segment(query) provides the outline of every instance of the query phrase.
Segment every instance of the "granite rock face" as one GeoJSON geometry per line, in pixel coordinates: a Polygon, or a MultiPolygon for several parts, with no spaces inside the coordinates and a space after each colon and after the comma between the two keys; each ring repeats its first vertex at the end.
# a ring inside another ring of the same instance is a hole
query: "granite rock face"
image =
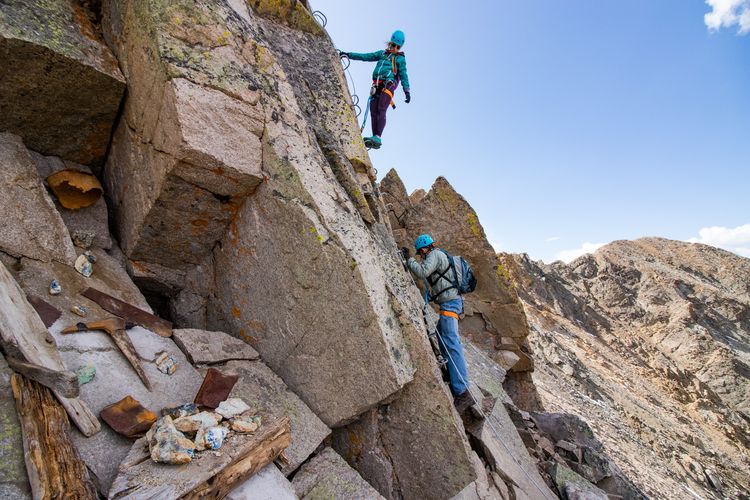
{"type": "Polygon", "coordinates": [[[365,500],[374,500],[384,498],[374,489],[331,448],[325,448],[302,467],[293,479],[292,483],[297,495],[301,499],[335,498],[365,500]]]}
{"type": "Polygon", "coordinates": [[[530,409],[539,408],[538,398],[528,373],[534,370],[527,339],[528,327],[522,306],[511,283],[504,265],[488,241],[476,213],[464,198],[456,192],[445,178],[439,176],[427,194],[409,197],[401,180],[395,170],[391,170],[380,183],[380,187],[397,244],[413,250],[415,237],[428,232],[439,247],[454,255],[461,255],[471,264],[478,283],[475,291],[465,296],[465,316],[459,321],[461,334],[486,351],[496,362],[509,371],[505,386],[518,405],[530,409]]]}
{"type": "Polygon", "coordinates": [[[294,2],[246,4],[242,2],[175,2],[165,7],[142,1],[110,3],[108,35],[128,77],[130,90],[105,173],[123,245],[136,281],[164,294],[181,326],[223,330],[251,344],[267,364],[329,426],[341,426],[386,402],[417,418],[431,445],[412,447],[403,426],[390,423],[391,457],[404,478],[421,473],[427,492],[458,491],[473,480],[466,441],[445,388],[435,383],[435,366],[427,344],[417,296],[395,255],[395,247],[351,107],[337,56],[329,40],[306,11],[286,11],[294,2]],[[201,200],[173,197],[170,176],[186,178],[171,166],[175,159],[190,165],[192,181],[214,194],[204,197],[212,203],[219,197],[221,216],[210,216],[207,232],[187,235],[172,230],[187,217],[172,210],[202,210],[201,200]],[[182,132],[198,110],[220,110],[225,118],[248,124],[231,144],[216,136],[233,137],[232,132],[201,125],[202,144],[182,132]],[[256,168],[258,183],[243,192],[220,192],[213,162],[222,152],[238,172],[256,168]],[[214,97],[195,109],[156,112],[154,103],[166,95],[166,102],[185,103],[209,94],[214,97]],[[458,464],[450,475],[434,467],[429,473],[419,467],[434,450],[458,464]],[[185,251],[180,239],[200,247],[192,254],[185,251]],[[142,154],[149,137],[156,146],[142,154]],[[206,153],[216,143],[223,147],[206,153]]]}
{"type": "MultiPolygon", "coordinates": [[[[91,233],[91,245],[109,250],[113,244],[109,229],[107,204],[104,197],[99,198],[93,205],[75,210],[64,209],[55,195],[50,195],[75,244],[78,233],[91,233]]],[[[41,178],[45,179],[54,173],[66,169],[72,169],[88,173],[93,173],[89,167],[52,156],[45,156],[32,151],[31,153],[41,178]]]]}
{"type": "Polygon", "coordinates": [[[246,500],[250,498],[257,500],[297,500],[298,498],[292,485],[277,468],[274,464],[269,464],[243,483],[231,491],[225,498],[228,500],[246,500]]]}
{"type": "Polygon", "coordinates": [[[40,1],[10,0],[0,4],[0,107],[0,131],[7,131],[21,136],[28,147],[36,151],[57,156],[98,169],[102,165],[119,105],[125,89],[125,83],[116,60],[103,40],[93,14],[76,1],[40,1]]]}
{"type": "Polygon", "coordinates": [[[172,337],[194,365],[212,365],[232,360],[257,360],[260,356],[250,345],[223,332],[213,332],[196,329],[174,329],[172,337]]]}
{"type": "MultiPolygon", "coordinates": [[[[325,103],[301,91],[302,79],[323,63],[330,74],[341,74],[333,48],[319,29],[297,30],[302,18],[291,24],[277,22],[270,6],[260,7],[261,17],[242,3],[174,2],[167,6],[145,1],[110,3],[108,36],[128,78],[129,94],[105,173],[123,250],[135,269],[148,269],[150,286],[166,289],[181,318],[194,319],[195,314],[180,314],[180,306],[206,311],[206,326],[228,332],[251,343],[271,366],[330,425],[341,424],[395,393],[412,378],[414,370],[390,303],[382,251],[318,143],[326,128],[310,119],[310,110],[325,103]],[[204,262],[216,290],[194,289],[187,275],[204,262]],[[309,45],[320,55],[313,61],[296,49],[309,45]],[[326,304],[326,314],[320,314],[320,304],[326,304]],[[325,394],[337,393],[335,401],[325,394]]],[[[326,145],[348,163],[338,176],[374,188],[366,172],[360,178],[348,158],[364,157],[363,151],[340,142],[326,145]]],[[[356,132],[356,122],[330,112],[325,124],[356,132]]],[[[347,102],[340,84],[326,100],[347,102]]],[[[399,265],[393,258],[384,262],[394,268],[399,265]]]]}
{"type": "Polygon", "coordinates": [[[52,260],[72,264],[76,257],[75,251],[66,227],[60,215],[57,211],[39,176],[31,155],[18,136],[6,133],[0,133],[0,168],[3,173],[0,184],[3,195],[0,199],[0,251],[16,257],[25,257],[48,262],[52,260]]]}
{"type": "Polygon", "coordinates": [[[491,359],[488,353],[464,339],[465,357],[469,371],[472,376],[472,393],[482,398],[479,404],[485,414],[484,418],[478,418],[474,412],[464,418],[467,432],[474,448],[482,458],[484,465],[479,472],[476,487],[478,491],[482,479],[495,490],[501,493],[501,498],[555,498],[555,495],[537,468],[539,461],[537,457],[530,456],[524,440],[517,431],[510,412],[519,412],[503,388],[506,371],[491,359]]]}
{"type": "MultiPolygon", "coordinates": [[[[355,422],[335,430],[333,447],[386,498],[420,498],[425,495],[451,497],[457,494],[476,478],[471,451],[465,439],[463,426],[454,411],[451,396],[447,386],[441,382],[441,375],[426,337],[419,305],[416,309],[402,310],[398,318],[407,333],[407,341],[412,348],[413,360],[418,365],[414,380],[403,389],[397,398],[365,413],[355,422]]],[[[407,287],[415,296],[411,304],[420,304],[414,285],[407,287]]]]}
{"type": "Polygon", "coordinates": [[[633,241],[617,241],[567,264],[534,262],[525,255],[505,256],[532,327],[530,338],[538,369],[533,375],[547,410],[581,415],[589,422],[611,459],[648,497],[686,497],[694,492],[706,498],[733,498],[750,486],[748,407],[747,344],[750,339],[749,315],[750,307],[750,260],[715,248],[657,238],[646,238],[633,241]]]}

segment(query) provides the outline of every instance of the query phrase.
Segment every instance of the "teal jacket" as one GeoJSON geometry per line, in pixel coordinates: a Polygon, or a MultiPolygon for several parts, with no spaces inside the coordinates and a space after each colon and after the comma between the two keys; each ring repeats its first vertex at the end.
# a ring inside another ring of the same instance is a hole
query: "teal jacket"
{"type": "Polygon", "coordinates": [[[397,77],[401,80],[404,91],[409,91],[410,87],[407,71],[405,56],[401,54],[395,54],[389,53],[384,50],[368,53],[348,53],[349,58],[353,60],[377,62],[372,75],[373,80],[394,81],[397,77]],[[397,69],[397,75],[394,75],[393,68],[393,61],[395,57],[395,65],[397,69]]]}

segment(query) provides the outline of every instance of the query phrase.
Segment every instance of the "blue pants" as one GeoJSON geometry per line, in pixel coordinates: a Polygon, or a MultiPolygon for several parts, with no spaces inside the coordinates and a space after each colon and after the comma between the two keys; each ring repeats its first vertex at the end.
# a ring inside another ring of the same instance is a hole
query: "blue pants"
{"type": "MultiPolygon", "coordinates": [[[[441,314],[438,324],[439,344],[441,352],[447,362],[450,381],[450,388],[454,396],[458,396],[469,389],[469,378],[462,345],[459,336],[458,319],[441,314]]],[[[463,313],[463,300],[461,297],[440,304],[441,311],[449,311],[458,314],[463,313]]]]}

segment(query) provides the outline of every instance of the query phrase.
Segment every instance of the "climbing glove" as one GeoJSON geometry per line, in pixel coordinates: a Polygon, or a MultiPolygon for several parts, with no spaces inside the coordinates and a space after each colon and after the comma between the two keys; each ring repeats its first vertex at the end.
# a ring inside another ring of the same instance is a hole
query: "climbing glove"
{"type": "Polygon", "coordinates": [[[405,97],[406,95],[405,103],[410,103],[411,99],[410,91],[409,90],[405,90],[405,97]]]}
{"type": "Polygon", "coordinates": [[[404,260],[408,260],[410,257],[410,250],[406,247],[402,247],[400,250],[404,260]]]}
{"type": "Polygon", "coordinates": [[[349,54],[346,52],[339,50],[338,53],[340,58],[343,57],[349,57],[349,54]]]}

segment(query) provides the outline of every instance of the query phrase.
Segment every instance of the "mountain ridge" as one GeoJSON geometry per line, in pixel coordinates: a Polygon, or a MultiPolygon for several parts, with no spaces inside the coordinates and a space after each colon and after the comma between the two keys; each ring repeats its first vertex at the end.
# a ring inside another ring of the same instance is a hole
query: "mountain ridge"
{"type": "Polygon", "coordinates": [[[651,496],[686,495],[685,486],[713,498],[739,493],[748,489],[749,479],[743,468],[748,463],[748,401],[748,346],[750,338],[750,259],[707,245],[651,237],[613,242],[568,264],[535,262],[524,254],[504,254],[502,260],[508,267],[531,327],[529,338],[537,370],[532,375],[546,409],[596,416],[588,419],[617,463],[651,496]],[[674,461],[675,468],[664,467],[674,461]]]}

